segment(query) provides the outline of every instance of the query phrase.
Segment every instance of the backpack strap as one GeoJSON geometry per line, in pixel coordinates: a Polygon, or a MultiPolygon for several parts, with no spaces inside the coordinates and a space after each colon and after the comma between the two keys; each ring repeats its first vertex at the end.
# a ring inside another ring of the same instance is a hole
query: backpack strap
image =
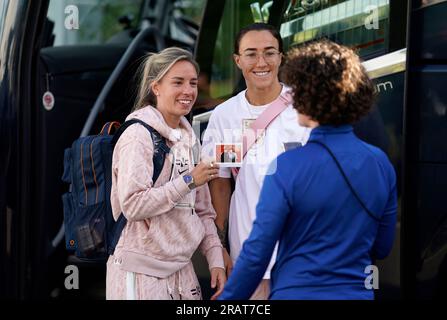
{"type": "MultiPolygon", "coordinates": [[[[132,119],[127,121],[122,124],[114,135],[112,139],[112,144],[115,145],[121,135],[127,128],[133,124],[138,123],[145,127],[150,133],[154,146],[153,163],[154,167],[153,174],[153,185],[156,182],[163,168],[166,155],[170,152],[170,148],[166,145],[166,140],[159,132],[143,121],[138,119],[132,119]]],[[[113,255],[116,246],[119,240],[121,234],[127,222],[127,220],[122,213],[121,213],[113,228],[113,236],[108,245],[108,254],[113,255]]]]}
{"type": "Polygon", "coordinates": [[[329,147],[325,144],[319,141],[312,140],[307,142],[317,144],[324,148],[328,152],[335,162],[338,168],[349,187],[351,191],[354,195],[363,208],[371,218],[372,218],[376,221],[379,221],[379,218],[368,209],[355,190],[346,175],[339,162],[329,147]]]}
{"type": "Polygon", "coordinates": [[[118,130],[114,135],[112,139],[112,144],[115,145],[122,133],[131,125],[136,123],[140,124],[146,128],[150,133],[154,146],[153,165],[154,163],[153,180],[154,185],[158,178],[163,168],[164,163],[166,155],[170,152],[170,148],[166,145],[166,140],[159,132],[143,121],[138,119],[132,119],[125,122],[120,126],[118,130]]]}

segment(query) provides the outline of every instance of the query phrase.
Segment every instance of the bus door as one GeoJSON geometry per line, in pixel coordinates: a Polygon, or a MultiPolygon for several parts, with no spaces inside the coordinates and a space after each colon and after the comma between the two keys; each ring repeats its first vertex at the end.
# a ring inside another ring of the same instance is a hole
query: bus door
{"type": "Polygon", "coordinates": [[[447,208],[446,204],[447,186],[447,27],[445,20],[447,13],[447,1],[431,0],[410,0],[409,17],[409,35],[405,98],[404,129],[404,150],[406,155],[404,166],[404,189],[403,206],[405,214],[402,221],[404,229],[402,243],[403,266],[402,264],[403,290],[406,298],[432,299],[437,298],[445,299],[447,295],[447,208]]]}

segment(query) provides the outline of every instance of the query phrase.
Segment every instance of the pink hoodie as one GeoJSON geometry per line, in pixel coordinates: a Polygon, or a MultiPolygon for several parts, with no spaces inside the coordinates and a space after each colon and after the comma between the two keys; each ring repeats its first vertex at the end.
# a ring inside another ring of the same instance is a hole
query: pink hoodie
{"type": "Polygon", "coordinates": [[[128,221],[116,248],[114,256],[120,257],[121,269],[125,271],[140,273],[161,278],[167,277],[180,269],[187,264],[198,247],[206,257],[210,268],[217,267],[224,268],[222,253],[222,246],[218,237],[214,221],[216,214],[211,203],[210,193],[207,184],[190,191],[180,174],[193,170],[191,148],[197,141],[194,132],[185,117],[181,118],[180,129],[174,130],[167,125],[160,112],[155,107],[147,106],[130,114],[126,120],[134,118],[140,119],[156,129],[166,140],[172,152],[166,159],[161,173],[154,186],[152,181],[153,167],[153,144],[148,130],[141,125],[135,124],[126,129],[116,144],[113,155],[111,201],[114,218],[117,219],[122,211],[128,221]]]}

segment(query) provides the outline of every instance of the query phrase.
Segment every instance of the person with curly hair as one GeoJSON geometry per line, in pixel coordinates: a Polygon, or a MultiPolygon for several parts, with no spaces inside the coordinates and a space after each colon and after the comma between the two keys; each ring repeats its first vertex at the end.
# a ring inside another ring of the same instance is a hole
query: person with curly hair
{"type": "Polygon", "coordinates": [[[271,290],[270,299],[374,299],[367,272],[375,259],[384,259],[389,253],[393,244],[397,210],[396,175],[387,155],[378,148],[364,142],[354,134],[352,124],[368,113],[374,101],[374,87],[358,57],[351,49],[327,40],[318,40],[290,51],[283,69],[283,81],[291,88],[300,124],[313,129],[306,145],[283,153],[276,160],[276,173],[265,178],[257,208],[256,219],[249,237],[243,245],[242,251],[220,299],[247,299],[261,279],[275,245],[279,239],[278,255],[271,276],[271,290]]]}

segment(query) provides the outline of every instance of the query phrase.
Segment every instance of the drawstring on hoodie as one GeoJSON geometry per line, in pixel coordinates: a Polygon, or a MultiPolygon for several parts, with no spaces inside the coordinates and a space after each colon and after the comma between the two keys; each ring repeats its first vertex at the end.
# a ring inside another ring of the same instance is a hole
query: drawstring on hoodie
{"type": "MultiPolygon", "coordinates": [[[[174,281],[173,287],[177,286],[179,298],[179,300],[182,300],[183,292],[183,290],[180,284],[180,278],[179,271],[177,271],[174,275],[174,277],[172,277],[174,281]]],[[[169,283],[170,279],[168,278],[166,282],[169,296],[170,296],[173,301],[174,299],[174,295],[173,297],[174,292],[169,283]]]]}
{"type": "Polygon", "coordinates": [[[178,286],[179,300],[182,300],[182,289],[180,285],[180,278],[179,271],[177,271],[176,274],[177,282],[178,286]]]}
{"type": "Polygon", "coordinates": [[[168,293],[171,298],[171,300],[174,300],[173,293],[173,292],[170,286],[169,285],[169,280],[167,280],[167,285],[168,293]]]}

